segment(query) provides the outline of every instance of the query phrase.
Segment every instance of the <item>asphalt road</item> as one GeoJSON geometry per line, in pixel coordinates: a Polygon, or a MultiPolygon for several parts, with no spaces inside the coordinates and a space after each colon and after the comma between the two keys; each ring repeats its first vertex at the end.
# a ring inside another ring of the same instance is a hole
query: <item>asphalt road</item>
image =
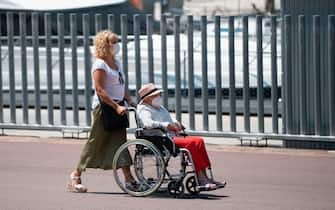
{"type": "Polygon", "coordinates": [[[184,198],[180,199],[173,198],[163,191],[144,198],[135,198],[123,193],[117,186],[112,175],[111,171],[89,170],[84,174],[83,179],[90,191],[85,194],[78,194],[66,192],[65,186],[70,172],[77,162],[84,141],[76,140],[63,140],[55,138],[43,138],[14,136],[0,136],[0,210],[20,210],[77,209],[84,210],[89,209],[142,210],[168,210],[204,209],[208,210],[249,209],[285,209],[304,210],[335,209],[335,183],[334,179],[335,169],[335,154],[331,152],[270,148],[265,148],[207,145],[214,170],[215,175],[218,180],[227,180],[228,184],[227,188],[205,193],[201,193],[199,197],[193,197],[186,194],[184,198]]]}

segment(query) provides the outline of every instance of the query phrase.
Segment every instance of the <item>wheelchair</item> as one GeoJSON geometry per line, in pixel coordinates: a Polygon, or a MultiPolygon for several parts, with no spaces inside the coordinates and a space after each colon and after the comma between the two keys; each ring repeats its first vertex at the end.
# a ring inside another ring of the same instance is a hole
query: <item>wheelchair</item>
{"type": "MultiPolygon", "coordinates": [[[[200,192],[207,190],[200,187],[198,178],[195,172],[194,163],[190,151],[184,148],[177,148],[173,140],[163,130],[157,129],[145,129],[141,128],[136,109],[134,108],[128,108],[129,111],[134,112],[135,116],[136,125],[135,135],[136,139],[128,141],[119,147],[115,154],[113,161],[113,173],[117,184],[124,192],[137,197],[147,196],[157,191],[162,190],[164,185],[170,195],[176,197],[181,197],[184,195],[185,189],[192,195],[199,195],[200,192]],[[136,181],[136,186],[130,189],[126,184],[121,168],[116,167],[123,164],[123,153],[129,153],[133,163],[130,167],[132,175],[136,181]],[[172,158],[176,158],[180,164],[178,172],[172,173],[170,172],[169,163],[172,158]]],[[[212,169],[209,167],[209,178],[214,180],[212,169]]]]}

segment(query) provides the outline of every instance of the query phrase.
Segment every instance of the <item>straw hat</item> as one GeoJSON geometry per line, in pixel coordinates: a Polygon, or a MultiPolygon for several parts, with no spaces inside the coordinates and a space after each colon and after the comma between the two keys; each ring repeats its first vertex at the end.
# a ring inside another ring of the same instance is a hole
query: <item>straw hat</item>
{"type": "Polygon", "coordinates": [[[157,95],[164,91],[163,90],[156,87],[153,83],[148,83],[150,84],[143,85],[141,89],[138,91],[139,97],[140,95],[140,100],[141,102],[146,98],[150,96],[157,95]]]}

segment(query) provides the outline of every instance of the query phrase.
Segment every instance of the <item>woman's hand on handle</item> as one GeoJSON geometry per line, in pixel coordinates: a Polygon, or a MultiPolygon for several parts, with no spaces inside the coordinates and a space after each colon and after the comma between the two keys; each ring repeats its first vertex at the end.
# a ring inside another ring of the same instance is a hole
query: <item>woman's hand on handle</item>
{"type": "Polygon", "coordinates": [[[124,106],[122,106],[118,105],[116,109],[117,114],[121,115],[125,115],[123,114],[127,113],[128,109],[124,106]]]}

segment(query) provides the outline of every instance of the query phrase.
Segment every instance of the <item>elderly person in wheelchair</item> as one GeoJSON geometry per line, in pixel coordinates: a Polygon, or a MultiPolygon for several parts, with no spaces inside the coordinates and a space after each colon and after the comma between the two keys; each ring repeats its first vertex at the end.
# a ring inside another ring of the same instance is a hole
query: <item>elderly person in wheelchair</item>
{"type": "Polygon", "coordinates": [[[168,136],[173,139],[176,146],[180,148],[186,148],[190,153],[194,163],[195,172],[197,176],[199,183],[199,189],[206,190],[214,190],[218,188],[223,188],[227,182],[218,182],[214,180],[209,178],[206,173],[206,170],[211,167],[211,165],[205,146],[204,141],[201,137],[193,136],[181,135],[184,129],[182,125],[177,120],[172,119],[168,111],[161,104],[161,99],[160,95],[163,91],[160,89],[156,88],[154,84],[150,83],[143,86],[139,91],[140,101],[137,107],[137,114],[142,128],[147,129],[153,129],[158,128],[167,132],[168,136]]]}

